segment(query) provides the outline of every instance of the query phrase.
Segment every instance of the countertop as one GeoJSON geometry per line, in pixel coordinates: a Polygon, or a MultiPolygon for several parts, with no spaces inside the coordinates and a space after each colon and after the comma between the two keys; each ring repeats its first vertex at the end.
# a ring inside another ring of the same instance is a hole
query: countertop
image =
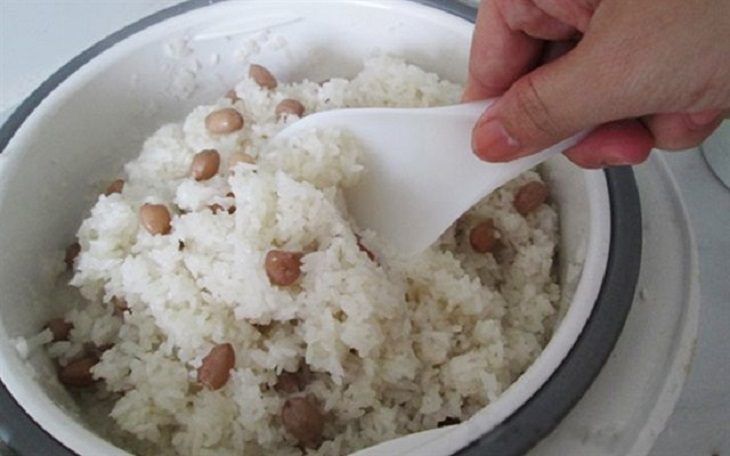
{"type": "MultiPolygon", "coordinates": [[[[659,437],[652,451],[652,456],[713,456],[730,455],[730,341],[730,281],[728,277],[730,259],[730,192],[708,167],[701,154],[695,153],[667,153],[667,160],[675,176],[688,210],[698,247],[702,296],[699,337],[690,374],[679,402],[666,428],[659,437]]],[[[0,0],[0,114],[13,108],[41,82],[61,65],[90,45],[119,28],[159,9],[179,2],[173,0],[19,0],[0,0]]],[[[722,134],[730,136],[730,128],[726,125],[722,134]]]]}

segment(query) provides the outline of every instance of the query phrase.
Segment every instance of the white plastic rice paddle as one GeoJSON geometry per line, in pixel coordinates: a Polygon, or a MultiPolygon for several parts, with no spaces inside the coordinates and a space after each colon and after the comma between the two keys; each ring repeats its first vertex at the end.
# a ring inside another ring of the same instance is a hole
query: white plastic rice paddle
{"type": "Polygon", "coordinates": [[[427,248],[459,217],[482,198],[518,175],[575,144],[583,135],[578,134],[536,154],[507,163],[487,163],[476,157],[471,148],[471,131],[479,117],[496,99],[434,108],[350,108],[314,113],[291,125],[278,134],[279,139],[307,129],[335,127],[346,130],[353,135],[364,150],[362,159],[366,171],[357,185],[346,190],[347,208],[361,227],[370,228],[390,242],[404,254],[415,254],[427,248]]]}

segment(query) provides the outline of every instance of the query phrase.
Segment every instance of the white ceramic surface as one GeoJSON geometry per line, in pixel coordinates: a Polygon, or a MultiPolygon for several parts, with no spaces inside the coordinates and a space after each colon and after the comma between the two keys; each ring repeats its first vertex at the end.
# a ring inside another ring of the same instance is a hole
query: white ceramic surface
{"type": "MultiPolygon", "coordinates": [[[[150,28],[113,47],[72,75],[37,108],[0,158],[0,251],[13,261],[2,261],[0,272],[0,377],[14,397],[40,425],[69,447],[83,455],[123,454],[85,429],[78,418],[70,419],[52,399],[63,401],[63,391],[36,375],[18,356],[9,338],[34,334],[53,311],[52,285],[45,266],[52,252],[59,252],[70,240],[103,182],[116,175],[123,163],[136,155],[143,139],[163,122],[180,119],[190,108],[220,95],[244,74],[247,59],[253,57],[273,70],[283,80],[353,75],[363,57],[382,50],[405,56],[411,61],[453,80],[463,81],[472,25],[446,13],[412,3],[351,1],[290,1],[224,3],[195,11],[150,28]]],[[[492,428],[532,395],[566,355],[589,315],[603,275],[609,236],[606,184],[602,173],[578,171],[559,157],[546,168],[561,212],[563,279],[576,277],[575,264],[586,261],[574,295],[575,301],[541,358],[499,399],[466,423],[402,440],[398,452],[428,444],[429,454],[448,454],[492,428]]],[[[52,372],[50,363],[38,354],[29,363],[42,372],[52,372]]]]}
{"type": "MultiPolygon", "coordinates": [[[[730,421],[730,382],[726,381],[730,376],[730,339],[727,334],[730,323],[730,283],[727,279],[730,266],[730,238],[727,234],[727,228],[730,224],[730,189],[719,180],[708,167],[697,150],[678,154],[669,152],[665,157],[687,209],[687,218],[682,222],[691,226],[695,234],[699,259],[699,271],[690,271],[694,286],[701,285],[701,298],[677,302],[681,296],[668,301],[669,307],[684,306],[699,312],[699,326],[694,338],[684,338],[686,343],[691,346],[694,355],[682,393],[671,416],[651,451],[651,456],[724,455],[730,454],[730,433],[727,428],[730,421]]],[[[671,198],[677,196],[658,186],[651,186],[651,180],[647,186],[648,191],[671,198]]],[[[665,219],[680,223],[680,215],[664,213],[665,219]]],[[[713,134],[730,136],[730,129],[725,128],[713,134]]],[[[664,337],[675,339],[675,334],[663,332],[664,337]]],[[[663,244],[669,249],[677,243],[670,241],[663,244]]],[[[660,268],[656,271],[665,278],[664,269],[660,268]]],[[[725,152],[730,154],[730,146],[725,152]]],[[[663,304],[658,312],[663,312],[663,304]]]]}
{"type": "MultiPolygon", "coordinates": [[[[660,153],[656,151],[647,162],[634,169],[641,196],[643,235],[641,269],[636,296],[620,339],[605,366],[584,397],[561,423],[557,429],[530,451],[528,456],[562,456],[571,455],[610,456],[646,456],[670,417],[689,371],[696,343],[700,305],[699,274],[697,251],[685,207],[679,195],[676,183],[660,153]]],[[[708,453],[691,450],[664,449],[653,456],[700,456],[708,453]]]]}

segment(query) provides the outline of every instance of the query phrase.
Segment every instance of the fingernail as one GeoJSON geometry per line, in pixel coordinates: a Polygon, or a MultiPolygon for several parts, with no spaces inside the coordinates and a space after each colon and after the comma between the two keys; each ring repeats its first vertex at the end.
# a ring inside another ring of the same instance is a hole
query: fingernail
{"type": "Polygon", "coordinates": [[[623,160],[610,157],[602,160],[601,160],[600,164],[595,168],[599,169],[618,166],[624,166],[631,165],[624,160],[623,160]]]}
{"type": "Polygon", "coordinates": [[[628,158],[623,155],[622,151],[616,151],[609,149],[605,151],[601,151],[601,157],[598,164],[597,168],[602,168],[616,166],[630,165],[628,158]]]}
{"type": "Polygon", "coordinates": [[[522,149],[518,141],[509,135],[501,122],[494,118],[482,117],[476,125],[472,135],[472,148],[476,155],[482,159],[488,161],[507,161],[519,157],[522,149]]]}
{"type": "Polygon", "coordinates": [[[701,129],[715,122],[719,118],[721,114],[721,110],[708,110],[706,111],[696,112],[687,114],[688,122],[690,128],[694,128],[701,129]]]}
{"type": "Polygon", "coordinates": [[[616,147],[607,147],[599,150],[599,159],[596,168],[602,168],[620,166],[630,166],[638,164],[644,161],[648,155],[648,152],[644,153],[639,150],[633,150],[627,147],[616,147]]]}

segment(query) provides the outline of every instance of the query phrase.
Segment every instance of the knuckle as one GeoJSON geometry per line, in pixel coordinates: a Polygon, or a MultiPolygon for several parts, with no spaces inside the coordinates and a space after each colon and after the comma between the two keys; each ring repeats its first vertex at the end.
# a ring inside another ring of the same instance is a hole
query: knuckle
{"type": "Polygon", "coordinates": [[[513,0],[509,1],[502,1],[499,6],[503,16],[508,25],[514,30],[521,30],[534,26],[542,17],[540,10],[529,1],[521,0],[513,0]]]}
{"type": "Polygon", "coordinates": [[[574,29],[569,25],[563,23],[550,16],[542,9],[529,0],[514,0],[501,5],[502,16],[509,27],[513,30],[519,30],[535,38],[547,40],[561,40],[566,39],[575,33],[574,29]]]}
{"type": "MultiPolygon", "coordinates": [[[[527,139],[534,140],[546,140],[560,137],[561,133],[555,111],[545,101],[539,90],[539,84],[537,84],[534,77],[528,75],[516,84],[515,90],[514,109],[514,118],[520,125],[512,125],[519,131],[528,132],[534,137],[527,139]]],[[[510,132],[515,131],[514,127],[510,132]]]]}
{"type": "Polygon", "coordinates": [[[478,86],[481,92],[496,95],[502,94],[510,88],[511,81],[506,74],[498,69],[495,70],[492,66],[476,59],[471,59],[469,70],[469,76],[474,85],[478,86]]]}

